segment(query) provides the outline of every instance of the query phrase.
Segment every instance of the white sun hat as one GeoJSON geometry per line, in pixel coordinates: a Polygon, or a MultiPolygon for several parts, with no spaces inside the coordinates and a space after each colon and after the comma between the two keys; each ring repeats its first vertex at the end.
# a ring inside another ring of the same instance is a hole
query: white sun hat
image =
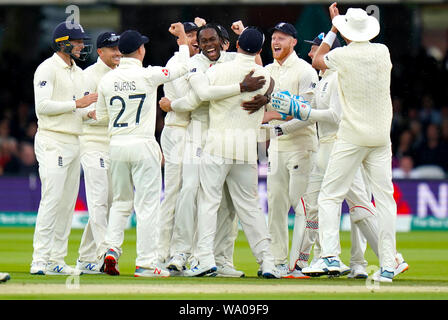
{"type": "Polygon", "coordinates": [[[349,8],[345,15],[339,15],[333,18],[332,23],[344,37],[352,41],[366,41],[370,40],[379,34],[380,26],[378,20],[373,16],[369,16],[363,9],[357,8],[349,8]]]}

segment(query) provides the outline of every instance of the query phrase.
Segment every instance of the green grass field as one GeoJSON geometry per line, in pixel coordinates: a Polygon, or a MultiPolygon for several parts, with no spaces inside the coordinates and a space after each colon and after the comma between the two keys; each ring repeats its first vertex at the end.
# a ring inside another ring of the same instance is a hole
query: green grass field
{"type": "MultiPolygon", "coordinates": [[[[120,259],[120,277],[104,275],[83,275],[77,280],[62,276],[30,276],[29,271],[32,253],[33,228],[22,228],[0,227],[0,272],[10,272],[11,280],[0,285],[0,299],[139,299],[180,300],[253,299],[257,300],[334,299],[342,300],[385,299],[408,299],[429,300],[448,299],[448,232],[415,232],[397,234],[397,248],[403,255],[410,266],[409,271],[396,277],[392,284],[382,284],[376,288],[369,287],[365,280],[352,280],[345,277],[329,279],[325,277],[301,280],[293,279],[266,280],[257,278],[256,273],[258,268],[244,235],[241,231],[235,246],[234,262],[236,267],[246,273],[246,278],[236,279],[210,278],[189,278],[175,277],[160,279],[133,278],[135,255],[135,228],[126,231],[123,255],[120,259]],[[80,285],[74,288],[75,283],[80,285]]],[[[75,266],[82,230],[73,230],[70,237],[68,255],[65,262],[75,266]]],[[[342,260],[349,265],[350,243],[349,232],[341,232],[342,260]]],[[[366,253],[366,258],[372,267],[377,266],[378,261],[369,247],[366,253]]]]}

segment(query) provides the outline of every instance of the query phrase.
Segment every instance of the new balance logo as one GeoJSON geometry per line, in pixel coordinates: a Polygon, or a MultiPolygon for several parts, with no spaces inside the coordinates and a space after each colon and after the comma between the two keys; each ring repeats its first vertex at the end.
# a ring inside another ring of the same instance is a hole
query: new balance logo
{"type": "Polygon", "coordinates": [[[160,276],[161,273],[161,269],[155,268],[154,274],[159,274],[160,276]]]}
{"type": "Polygon", "coordinates": [[[55,266],[53,270],[54,271],[59,273],[62,272],[63,268],[63,266],[55,266]]]}
{"type": "Polygon", "coordinates": [[[91,270],[92,271],[95,267],[97,265],[95,265],[90,263],[86,265],[85,268],[91,270]]]}

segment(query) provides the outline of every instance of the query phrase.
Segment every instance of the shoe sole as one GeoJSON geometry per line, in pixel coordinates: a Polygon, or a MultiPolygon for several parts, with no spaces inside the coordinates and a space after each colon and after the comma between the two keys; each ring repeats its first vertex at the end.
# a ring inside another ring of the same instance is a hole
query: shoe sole
{"type": "Polygon", "coordinates": [[[106,273],[113,276],[117,276],[120,275],[120,272],[116,269],[117,261],[114,257],[110,256],[106,256],[105,258],[104,265],[105,263],[104,272],[106,273]]]}
{"type": "Polygon", "coordinates": [[[152,275],[148,275],[134,274],[134,277],[139,278],[137,277],[148,278],[167,278],[171,276],[169,275],[158,275],[160,274],[152,275]]]}
{"type": "Polygon", "coordinates": [[[405,272],[409,269],[409,265],[406,264],[406,267],[400,271],[395,274],[394,276],[398,275],[405,272]]]}
{"type": "Polygon", "coordinates": [[[216,277],[231,278],[244,278],[245,276],[245,274],[239,275],[231,275],[221,274],[217,273],[216,277]]]}
{"type": "Polygon", "coordinates": [[[306,275],[297,277],[297,276],[288,275],[281,278],[294,279],[310,279],[311,277],[306,275]]]}
{"type": "Polygon", "coordinates": [[[31,275],[45,275],[45,272],[43,271],[39,271],[35,272],[30,272],[31,275]]]}
{"type": "Polygon", "coordinates": [[[205,276],[214,277],[216,276],[216,272],[217,268],[215,267],[212,268],[207,270],[203,272],[196,275],[192,275],[190,276],[187,274],[184,276],[189,277],[200,277],[205,276]]]}

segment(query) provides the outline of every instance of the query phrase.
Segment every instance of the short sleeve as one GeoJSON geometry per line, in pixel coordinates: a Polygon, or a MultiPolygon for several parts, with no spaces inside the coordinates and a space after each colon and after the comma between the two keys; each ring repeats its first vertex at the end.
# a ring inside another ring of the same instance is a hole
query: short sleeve
{"type": "Polygon", "coordinates": [[[324,57],[324,61],[326,65],[328,68],[336,71],[340,65],[341,61],[342,61],[341,57],[343,52],[343,48],[336,48],[327,53],[324,57]]]}

